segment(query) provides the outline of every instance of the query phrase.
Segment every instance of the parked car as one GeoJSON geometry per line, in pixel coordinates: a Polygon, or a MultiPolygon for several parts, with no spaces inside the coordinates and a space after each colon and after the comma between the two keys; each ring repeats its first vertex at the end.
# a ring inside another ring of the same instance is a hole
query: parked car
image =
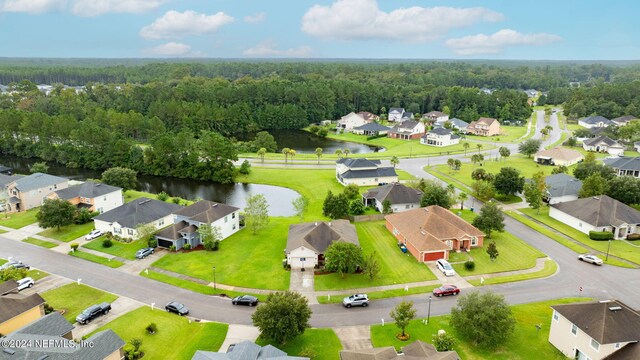
{"type": "Polygon", "coordinates": [[[597,255],[589,254],[583,254],[578,256],[578,259],[582,261],[591,263],[592,264],[599,265],[599,266],[603,264],[603,260],[596,256],[597,255]]]}
{"type": "Polygon", "coordinates": [[[100,230],[94,229],[96,230],[93,230],[88,234],[85,236],[85,240],[90,241],[88,240],[93,240],[105,234],[104,233],[104,232],[100,230]]]}
{"type": "Polygon", "coordinates": [[[456,274],[455,270],[452,267],[448,262],[449,261],[442,259],[440,259],[436,261],[436,265],[439,270],[442,271],[445,276],[455,276],[456,274]]]}
{"type": "Polygon", "coordinates": [[[447,295],[457,295],[460,293],[460,289],[454,285],[446,284],[445,284],[440,287],[433,290],[433,295],[439,297],[447,295]]]}
{"type": "Polygon", "coordinates": [[[18,287],[18,291],[28,288],[30,288],[34,286],[35,284],[35,282],[33,278],[29,277],[25,277],[25,278],[18,280],[17,279],[18,287]]]}
{"type": "Polygon", "coordinates": [[[20,269],[24,269],[29,270],[30,268],[30,266],[21,262],[22,261],[10,261],[0,266],[0,270],[5,270],[11,268],[20,269]]]}
{"type": "Polygon", "coordinates": [[[138,259],[142,259],[154,253],[154,248],[152,248],[148,247],[148,248],[139,249],[135,254],[135,257],[138,259]]]}
{"type": "Polygon", "coordinates": [[[242,305],[255,306],[258,304],[259,300],[255,296],[247,295],[241,295],[243,296],[238,296],[232,299],[232,304],[235,305],[242,305]]]}
{"type": "Polygon", "coordinates": [[[111,305],[105,302],[104,303],[93,305],[86,309],[80,314],[76,318],[76,320],[79,324],[84,325],[88,323],[95,318],[99,316],[108,314],[111,309],[111,305]]]}
{"type": "Polygon", "coordinates": [[[168,312],[172,312],[177,314],[181,316],[188,315],[189,313],[189,309],[183,304],[178,302],[172,301],[165,306],[165,310],[168,312]]]}
{"type": "Polygon", "coordinates": [[[358,306],[367,307],[369,302],[369,300],[367,294],[355,294],[350,296],[343,299],[343,306],[350,308],[353,306],[358,306]]]}

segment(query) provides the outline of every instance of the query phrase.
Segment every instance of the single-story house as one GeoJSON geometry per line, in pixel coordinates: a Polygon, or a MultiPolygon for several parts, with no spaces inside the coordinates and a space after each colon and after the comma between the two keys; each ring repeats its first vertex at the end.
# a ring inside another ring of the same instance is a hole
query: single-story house
{"type": "Polygon", "coordinates": [[[191,360],[267,360],[271,359],[276,360],[309,360],[308,357],[289,356],[283,351],[271,345],[261,346],[247,340],[235,344],[233,348],[229,348],[226,353],[224,352],[216,352],[197,350],[191,360]]]}
{"type": "Polygon", "coordinates": [[[586,128],[599,127],[606,127],[614,124],[613,123],[612,121],[602,116],[590,116],[579,120],[578,123],[581,126],[586,128]]]}
{"type": "Polygon", "coordinates": [[[467,133],[475,135],[484,136],[490,136],[499,135],[501,131],[500,124],[497,119],[491,118],[485,118],[481,117],[476,121],[472,121],[467,127],[467,133]]]}
{"type": "Polygon", "coordinates": [[[556,147],[551,149],[538,151],[534,156],[534,161],[540,164],[548,165],[565,166],[570,166],[578,163],[584,160],[584,156],[578,151],[565,148],[561,147],[556,147]]]}
{"type": "Polygon", "coordinates": [[[361,126],[368,123],[363,117],[353,112],[351,112],[340,119],[337,123],[337,128],[348,132],[352,130],[353,128],[361,126]]]}
{"type": "Polygon", "coordinates": [[[550,206],[549,216],[586,234],[590,231],[606,231],[613,232],[615,239],[624,239],[628,235],[634,233],[640,233],[640,212],[625,204],[606,195],[600,195],[600,196],[585,198],[567,202],[557,203],[550,206]]]}
{"type": "Polygon", "coordinates": [[[451,124],[451,128],[455,130],[457,130],[461,133],[467,133],[469,124],[463,120],[456,118],[452,118],[447,121],[447,123],[451,124]]]}
{"type": "Polygon", "coordinates": [[[587,151],[602,152],[606,152],[612,155],[616,156],[624,154],[625,146],[614,140],[606,136],[600,136],[595,138],[589,139],[585,139],[583,142],[583,149],[587,151]]]}
{"type": "Polygon", "coordinates": [[[51,192],[67,188],[68,186],[68,179],[43,173],[34,173],[27,176],[21,177],[15,180],[7,185],[8,203],[7,211],[14,212],[25,211],[42,205],[43,202],[51,192]]]}
{"type": "Polygon", "coordinates": [[[523,90],[527,94],[528,98],[536,98],[534,97],[538,96],[538,91],[534,89],[523,90]]]}
{"type": "Polygon", "coordinates": [[[545,182],[547,186],[546,194],[544,196],[544,200],[550,204],[556,204],[556,203],[572,201],[578,199],[578,194],[582,186],[582,181],[566,174],[560,173],[551,175],[545,177],[545,182]]]}
{"type": "Polygon", "coordinates": [[[371,189],[367,191],[362,195],[365,206],[370,206],[375,207],[378,211],[383,212],[384,204],[385,200],[390,202],[392,212],[396,213],[410,210],[415,208],[419,208],[422,195],[421,191],[412,188],[396,182],[371,189]]]}
{"type": "Polygon", "coordinates": [[[612,119],[611,121],[617,126],[624,126],[628,124],[629,122],[638,119],[634,116],[629,115],[625,116],[624,116],[612,119]]]}
{"type": "Polygon", "coordinates": [[[629,360],[640,359],[640,313],[618,300],[605,300],[595,302],[555,305],[551,307],[553,311],[548,341],[567,357],[572,359],[587,360],[629,360]]]}
{"type": "Polygon", "coordinates": [[[395,347],[391,346],[379,348],[371,348],[352,350],[340,350],[340,360],[461,360],[456,351],[437,351],[433,345],[416,339],[416,341],[403,347],[401,353],[397,353],[395,347]]]}
{"type": "Polygon", "coordinates": [[[435,123],[443,123],[449,120],[449,115],[439,111],[432,111],[427,113],[423,114],[422,118],[424,119],[428,119],[430,122],[435,123]]]}
{"type": "Polygon", "coordinates": [[[412,255],[420,262],[434,261],[440,259],[448,259],[450,251],[469,250],[473,247],[481,247],[485,235],[478,229],[450,211],[437,205],[392,214],[385,216],[387,229],[397,238],[400,243],[404,244],[412,255]]]}
{"type": "Polygon", "coordinates": [[[398,122],[402,121],[403,115],[406,113],[404,108],[390,108],[388,114],[388,121],[391,121],[398,122]]]}
{"type": "Polygon", "coordinates": [[[616,158],[607,158],[603,160],[604,164],[611,166],[616,172],[616,176],[631,176],[636,178],[640,178],[640,157],[618,157],[616,158]]]}
{"type": "Polygon", "coordinates": [[[380,117],[370,112],[364,111],[360,112],[359,112],[356,114],[360,116],[367,122],[371,122],[380,120],[380,117]]]}
{"type": "Polygon", "coordinates": [[[392,138],[407,140],[416,139],[420,138],[425,132],[425,126],[423,122],[410,120],[406,120],[396,125],[387,133],[387,137],[392,138]]]}
{"type": "Polygon", "coordinates": [[[44,306],[45,300],[38,294],[25,295],[18,292],[18,283],[14,280],[8,280],[0,284],[0,334],[6,336],[40,318],[45,315],[44,310],[44,306]]]}
{"type": "Polygon", "coordinates": [[[303,269],[306,267],[312,268],[324,265],[324,253],[329,246],[336,242],[342,242],[351,243],[359,246],[358,236],[354,225],[346,220],[333,220],[329,222],[313,222],[296,224],[290,225],[285,252],[287,264],[294,269],[303,269]]]}
{"type": "Polygon", "coordinates": [[[174,245],[176,249],[182,249],[187,243],[192,249],[202,244],[198,230],[202,225],[207,224],[213,227],[217,227],[222,238],[218,240],[223,240],[235,233],[240,229],[239,220],[240,217],[239,208],[206,200],[202,200],[173,212],[173,225],[167,227],[161,230],[155,235],[158,242],[158,246],[168,248],[174,245]]]}
{"type": "Polygon", "coordinates": [[[376,122],[371,122],[361,126],[355,127],[352,131],[354,134],[370,136],[386,135],[391,128],[382,125],[376,122]]]}
{"type": "Polygon", "coordinates": [[[183,206],[153,199],[141,197],[116,208],[101,214],[94,218],[95,229],[110,233],[125,238],[131,238],[135,239],[138,237],[137,228],[142,225],[152,224],[157,230],[173,223],[173,214],[178,210],[183,208],[183,206]]]}
{"type": "Polygon", "coordinates": [[[96,211],[102,213],[124,205],[124,197],[122,192],[122,188],[100,183],[90,181],[86,181],[81,184],[74,185],[64,189],[55,191],[48,195],[48,199],[63,199],[81,208],[85,208],[92,212],[96,211]]]}
{"type": "Polygon", "coordinates": [[[336,161],[336,179],[345,186],[351,184],[355,184],[359,186],[373,186],[397,182],[400,181],[394,167],[383,167],[380,160],[371,160],[360,158],[342,158],[336,161]]]}
{"type": "Polygon", "coordinates": [[[420,143],[426,145],[442,147],[458,144],[460,140],[460,136],[454,133],[453,130],[440,127],[436,127],[428,132],[420,138],[420,143]]]}

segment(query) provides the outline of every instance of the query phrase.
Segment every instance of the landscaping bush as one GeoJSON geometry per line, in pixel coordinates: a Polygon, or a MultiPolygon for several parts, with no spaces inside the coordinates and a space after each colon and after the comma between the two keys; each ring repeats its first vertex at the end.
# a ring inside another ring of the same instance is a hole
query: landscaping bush
{"type": "Polygon", "coordinates": [[[352,215],[361,215],[365,213],[365,207],[362,201],[358,199],[351,201],[350,205],[349,212],[352,215]]]}
{"type": "Polygon", "coordinates": [[[298,356],[312,359],[316,358],[317,355],[314,349],[310,347],[304,347],[306,348],[302,349],[298,355],[298,356]]]}
{"type": "Polygon", "coordinates": [[[74,223],[79,225],[87,223],[92,221],[95,216],[99,215],[99,212],[93,212],[87,211],[89,210],[84,208],[82,209],[76,210],[75,214],[74,215],[74,223]]]}
{"type": "Polygon", "coordinates": [[[27,270],[23,268],[19,269],[11,267],[3,270],[0,270],[0,281],[14,280],[18,280],[24,278],[27,274],[27,270]]]}
{"type": "Polygon", "coordinates": [[[182,200],[180,197],[173,197],[171,200],[172,203],[176,204],[180,204],[182,200]]]}
{"type": "Polygon", "coordinates": [[[46,315],[51,313],[56,310],[52,307],[52,306],[45,302],[43,305],[44,309],[45,316],[46,315]]]}
{"type": "Polygon", "coordinates": [[[325,138],[328,134],[328,130],[325,128],[321,128],[316,134],[317,136],[325,138]]]}
{"type": "Polygon", "coordinates": [[[150,237],[147,241],[147,243],[148,247],[155,248],[157,247],[157,239],[154,237],[150,237]]]}
{"type": "Polygon", "coordinates": [[[183,247],[183,249],[188,251],[189,250],[191,249],[191,245],[189,244],[185,244],[183,247]]]}
{"type": "Polygon", "coordinates": [[[312,133],[317,134],[318,132],[321,128],[317,125],[312,125],[309,127],[309,131],[312,133]]]}
{"type": "Polygon", "coordinates": [[[632,240],[630,241],[639,240],[640,238],[640,234],[636,233],[632,233],[632,234],[627,235],[627,240],[632,240]]]}
{"type": "Polygon", "coordinates": [[[102,246],[105,248],[109,248],[113,246],[113,241],[111,239],[107,238],[102,241],[102,246]]]}
{"type": "Polygon", "coordinates": [[[590,231],[589,233],[589,237],[591,240],[600,241],[607,241],[613,239],[614,236],[612,232],[604,231],[605,232],[590,231]]]}
{"type": "Polygon", "coordinates": [[[348,199],[351,200],[355,199],[360,197],[360,190],[358,185],[354,184],[349,184],[344,188],[343,192],[348,199]]]}
{"type": "Polygon", "coordinates": [[[465,269],[470,270],[468,271],[473,271],[475,268],[475,262],[471,260],[469,260],[464,263],[465,269]]]}
{"type": "Polygon", "coordinates": [[[77,243],[72,243],[71,245],[70,243],[70,247],[73,251],[77,251],[79,246],[79,244],[77,243]]]}
{"type": "Polygon", "coordinates": [[[170,252],[171,251],[176,251],[176,246],[172,245],[169,247],[170,252]]]}
{"type": "Polygon", "coordinates": [[[434,347],[435,347],[437,351],[452,351],[456,343],[455,337],[443,331],[432,337],[432,343],[434,347]]]}
{"type": "Polygon", "coordinates": [[[157,325],[155,323],[151,323],[145,328],[148,334],[155,334],[157,331],[157,325]]]}
{"type": "Polygon", "coordinates": [[[169,198],[169,194],[168,194],[164,191],[161,192],[156,195],[157,200],[163,201],[167,201],[169,198]]]}

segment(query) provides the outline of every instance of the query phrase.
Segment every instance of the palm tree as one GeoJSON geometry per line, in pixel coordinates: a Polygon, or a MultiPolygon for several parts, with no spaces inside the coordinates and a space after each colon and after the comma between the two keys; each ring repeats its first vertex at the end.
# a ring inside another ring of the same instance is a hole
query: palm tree
{"type": "Polygon", "coordinates": [[[315,154],[317,157],[318,164],[319,166],[319,162],[322,155],[323,149],[319,147],[315,149],[315,154]]]}
{"type": "Polygon", "coordinates": [[[342,150],[341,149],[337,149],[335,152],[335,154],[339,157],[337,158],[341,158],[343,153],[342,154],[342,150]]]}
{"type": "Polygon", "coordinates": [[[343,151],[343,152],[345,156],[345,158],[349,156],[348,155],[350,152],[351,151],[347,148],[346,147],[343,151]]]}
{"type": "Polygon", "coordinates": [[[453,164],[454,168],[454,170],[460,170],[461,166],[461,160],[457,159],[455,159],[453,164]]]}
{"type": "Polygon", "coordinates": [[[267,151],[266,148],[261,148],[257,151],[257,155],[260,156],[262,163],[264,163],[264,161],[265,155],[267,151]]]}
{"type": "Polygon", "coordinates": [[[395,168],[400,162],[399,158],[397,156],[393,156],[390,160],[390,162],[394,167],[395,168]]]}
{"type": "Polygon", "coordinates": [[[459,209],[463,210],[464,204],[464,202],[468,199],[468,195],[466,193],[462,192],[458,194],[458,198],[460,201],[461,208],[459,209]]]}
{"type": "Polygon", "coordinates": [[[296,151],[294,149],[290,149],[289,152],[290,157],[291,155],[292,161],[293,163],[293,158],[296,154],[296,151]]]}
{"type": "Polygon", "coordinates": [[[465,157],[467,152],[467,151],[470,146],[471,145],[467,142],[464,142],[463,145],[464,150],[465,154],[465,157]]]}
{"type": "Polygon", "coordinates": [[[455,162],[453,158],[449,158],[447,161],[447,164],[450,168],[451,170],[453,167],[455,162]]]}
{"type": "Polygon", "coordinates": [[[287,164],[289,153],[290,155],[291,149],[289,148],[283,148],[282,151],[282,153],[285,157],[285,164],[287,164]]]}
{"type": "Polygon", "coordinates": [[[478,150],[478,153],[480,153],[480,151],[483,147],[483,145],[481,144],[477,144],[476,146],[478,150]]]}

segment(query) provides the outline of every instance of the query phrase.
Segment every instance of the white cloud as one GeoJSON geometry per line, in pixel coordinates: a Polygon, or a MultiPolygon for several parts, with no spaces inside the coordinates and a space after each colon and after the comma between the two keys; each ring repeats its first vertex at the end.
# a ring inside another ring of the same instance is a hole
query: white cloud
{"type": "Polygon", "coordinates": [[[244,21],[248,23],[258,23],[263,22],[266,18],[266,13],[262,12],[261,13],[257,13],[252,15],[249,15],[244,17],[244,21]]]}
{"type": "Polygon", "coordinates": [[[543,33],[525,34],[509,29],[503,29],[491,35],[480,34],[463,37],[462,38],[450,39],[445,42],[445,45],[453,50],[456,54],[463,55],[497,54],[502,52],[505,47],[525,45],[530,45],[537,46],[551,43],[561,41],[561,37],[553,34],[543,33]]]}
{"type": "Polygon", "coordinates": [[[160,56],[168,56],[172,57],[177,56],[186,56],[191,55],[191,46],[183,43],[173,42],[169,42],[152,48],[146,49],[145,52],[146,54],[160,56]]]}
{"type": "Polygon", "coordinates": [[[173,10],[166,12],[162,17],[157,19],[150,25],[143,27],[140,32],[141,36],[148,39],[160,39],[179,38],[190,35],[198,35],[215,32],[221,27],[234,21],[234,18],[222,12],[219,12],[213,15],[208,15],[190,10],[181,13],[173,10]]]}
{"type": "Polygon", "coordinates": [[[108,13],[140,13],[157,8],[168,0],[75,0],[71,10],[74,14],[82,16],[96,16],[108,13]]]}
{"type": "Polygon", "coordinates": [[[20,12],[32,14],[38,14],[57,9],[60,9],[64,7],[66,3],[66,0],[5,0],[0,2],[0,12],[20,12]]]}
{"type": "Polygon", "coordinates": [[[423,42],[432,41],[445,35],[452,29],[460,28],[484,21],[494,22],[503,20],[504,16],[497,12],[481,7],[466,8],[436,7],[427,8],[419,7],[400,8],[387,13],[380,10],[376,0],[338,0],[329,6],[314,5],[302,17],[302,30],[308,34],[321,38],[346,40],[357,39],[373,39],[396,40],[407,42],[423,42]]]}
{"type": "Polygon", "coordinates": [[[310,57],[313,52],[312,48],[308,46],[302,46],[297,48],[293,48],[282,50],[277,49],[277,44],[274,42],[269,40],[261,43],[251,48],[244,50],[243,54],[248,56],[255,57],[278,57],[295,58],[310,57]]]}

